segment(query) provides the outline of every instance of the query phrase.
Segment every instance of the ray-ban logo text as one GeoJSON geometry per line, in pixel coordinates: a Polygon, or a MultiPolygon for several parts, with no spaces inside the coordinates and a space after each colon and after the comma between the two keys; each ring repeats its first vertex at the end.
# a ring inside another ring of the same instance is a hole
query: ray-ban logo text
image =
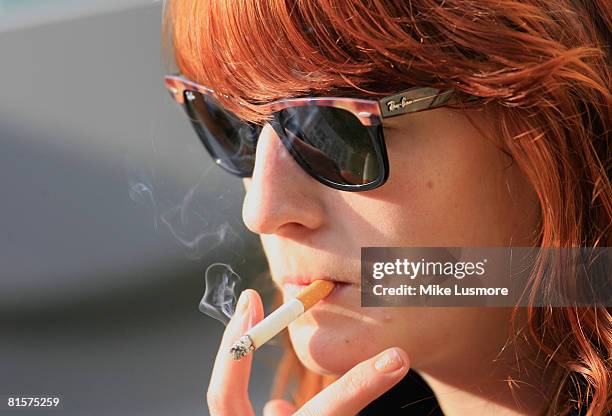
{"type": "Polygon", "coordinates": [[[402,97],[400,101],[396,101],[392,100],[388,102],[387,101],[388,111],[392,112],[403,108],[413,103],[413,100],[409,99],[405,97],[402,97]]]}

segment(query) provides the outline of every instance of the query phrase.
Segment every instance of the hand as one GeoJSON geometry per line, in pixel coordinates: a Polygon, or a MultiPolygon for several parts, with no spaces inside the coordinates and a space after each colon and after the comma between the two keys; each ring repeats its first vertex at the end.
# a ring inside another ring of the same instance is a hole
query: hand
{"type": "MultiPolygon", "coordinates": [[[[289,402],[282,400],[269,401],[264,410],[264,416],[286,416],[290,415],[307,416],[313,415],[322,416],[353,416],[375,399],[391,388],[407,374],[409,367],[408,357],[404,351],[398,348],[390,348],[377,355],[358,364],[337,380],[319,393],[298,410],[289,402]]],[[[207,402],[212,416],[251,416],[255,414],[248,396],[248,386],[252,363],[252,353],[239,361],[234,361],[229,353],[230,346],[251,327],[263,318],[263,307],[259,295],[254,290],[247,290],[242,293],[235,313],[225,330],[215,362],[207,395],[207,402]]]]}

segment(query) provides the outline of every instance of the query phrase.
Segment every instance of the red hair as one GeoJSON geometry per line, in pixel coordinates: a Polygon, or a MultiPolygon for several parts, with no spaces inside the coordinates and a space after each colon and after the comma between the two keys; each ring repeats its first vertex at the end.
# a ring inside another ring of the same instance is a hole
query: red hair
{"type": "MultiPolygon", "coordinates": [[[[482,108],[495,122],[494,137],[504,143],[504,147],[525,175],[539,198],[542,219],[533,244],[545,247],[609,246],[612,221],[611,154],[609,136],[611,119],[610,54],[612,3],[606,0],[448,0],[444,1],[424,0],[398,1],[370,0],[169,0],[166,14],[168,30],[179,70],[190,79],[228,95],[223,104],[246,120],[261,122],[266,116],[257,105],[290,96],[338,93],[379,96],[389,95],[413,85],[454,89],[485,98],[482,108]]],[[[558,381],[547,414],[566,414],[576,407],[590,415],[606,414],[612,405],[611,388],[612,315],[609,308],[594,307],[528,308],[532,342],[536,343],[558,367],[558,381]]],[[[303,368],[296,370],[304,382],[298,402],[302,402],[326,384],[303,368]]],[[[535,281],[538,291],[557,281],[535,281]]]]}

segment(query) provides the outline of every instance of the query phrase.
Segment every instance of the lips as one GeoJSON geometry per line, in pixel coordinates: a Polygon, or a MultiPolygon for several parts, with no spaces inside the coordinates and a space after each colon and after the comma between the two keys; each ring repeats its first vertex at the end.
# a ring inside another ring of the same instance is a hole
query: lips
{"type": "Polygon", "coordinates": [[[330,295],[321,302],[332,302],[337,301],[342,294],[347,289],[353,285],[349,282],[333,279],[326,277],[316,278],[296,276],[283,278],[283,292],[287,299],[295,297],[298,293],[315,280],[326,280],[334,282],[335,286],[330,295]]]}
{"type": "Polygon", "coordinates": [[[331,281],[337,284],[351,284],[351,282],[344,280],[329,277],[325,276],[318,277],[298,276],[287,276],[282,279],[283,284],[293,284],[302,286],[306,286],[316,280],[324,280],[331,281]]]}

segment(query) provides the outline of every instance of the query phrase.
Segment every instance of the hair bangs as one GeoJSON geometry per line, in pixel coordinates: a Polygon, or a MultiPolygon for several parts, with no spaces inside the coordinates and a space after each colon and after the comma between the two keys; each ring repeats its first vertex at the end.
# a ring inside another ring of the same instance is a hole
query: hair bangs
{"type": "Polygon", "coordinates": [[[415,85],[425,86],[434,83],[433,68],[424,70],[414,63],[424,46],[405,28],[410,19],[406,11],[396,7],[382,6],[382,2],[374,2],[374,9],[360,8],[358,4],[342,1],[227,0],[171,0],[166,7],[166,23],[174,51],[176,64],[183,75],[221,94],[218,99],[228,109],[247,121],[262,122],[266,116],[257,106],[281,98],[342,92],[344,96],[385,95],[415,85]],[[381,18],[390,23],[388,27],[380,27],[381,18]]]}

